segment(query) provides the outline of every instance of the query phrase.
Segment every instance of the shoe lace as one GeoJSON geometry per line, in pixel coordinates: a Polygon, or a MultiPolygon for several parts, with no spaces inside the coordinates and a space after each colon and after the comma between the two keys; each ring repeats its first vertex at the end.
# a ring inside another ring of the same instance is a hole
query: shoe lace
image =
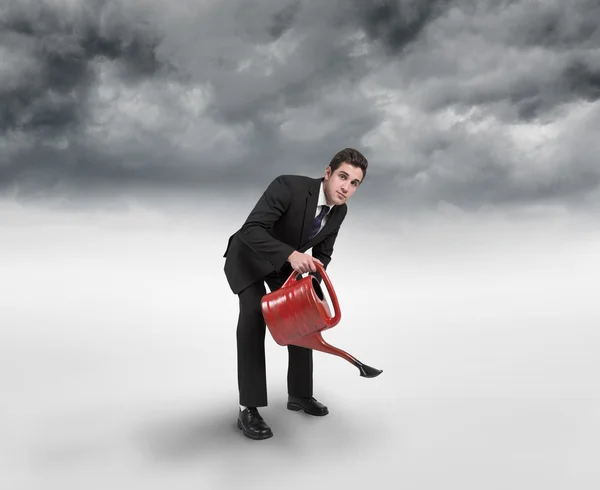
{"type": "Polygon", "coordinates": [[[256,418],[260,418],[257,408],[253,407],[248,407],[248,420],[250,421],[256,418]]]}

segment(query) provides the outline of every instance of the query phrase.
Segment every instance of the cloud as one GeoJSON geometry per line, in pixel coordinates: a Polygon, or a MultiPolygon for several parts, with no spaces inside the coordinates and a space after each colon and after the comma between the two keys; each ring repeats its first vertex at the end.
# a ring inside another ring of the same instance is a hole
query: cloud
{"type": "Polygon", "coordinates": [[[436,21],[423,41],[422,49],[415,50],[410,58],[403,63],[402,75],[408,83],[420,85],[419,94],[424,106],[432,111],[454,105],[469,108],[475,106],[493,111],[507,121],[542,119],[560,106],[580,99],[597,100],[596,80],[600,69],[600,60],[591,48],[600,42],[600,31],[593,19],[600,20],[600,8],[587,1],[580,1],[568,6],[559,2],[511,2],[491,5],[474,13],[456,5],[436,21]]]}
{"type": "Polygon", "coordinates": [[[356,19],[361,28],[372,41],[380,41],[390,56],[399,56],[406,47],[416,40],[425,28],[437,17],[444,14],[446,9],[453,3],[449,0],[426,0],[420,1],[398,0],[378,0],[371,2],[356,1],[356,19]]]}
{"type": "Polygon", "coordinates": [[[175,2],[98,0],[92,2],[57,0],[43,2],[9,2],[0,11],[0,191],[26,199],[36,196],[86,196],[90,188],[110,196],[169,190],[182,195],[217,189],[235,194],[248,188],[257,193],[278,173],[320,175],[335,152],[350,145],[363,151],[370,162],[369,180],[360,188],[364,201],[375,206],[388,199],[399,206],[435,206],[440,202],[465,208],[547,202],[597,204],[598,175],[592,151],[600,123],[594,115],[600,93],[599,6],[592,0],[535,2],[515,1],[473,3],[463,0],[345,2],[306,0],[274,2],[268,0],[203,2],[180,0],[175,2]]]}
{"type": "Polygon", "coordinates": [[[88,91],[97,80],[94,64],[102,60],[118,63],[123,82],[141,76],[152,76],[159,71],[160,65],[153,53],[158,41],[155,31],[142,24],[128,23],[122,18],[119,5],[109,0],[94,0],[74,9],[58,4],[40,4],[36,2],[11,2],[1,21],[3,50],[11,56],[2,66],[3,85],[0,89],[1,110],[0,115],[0,131],[18,130],[26,132],[55,132],[67,131],[83,123],[86,115],[88,91]]]}

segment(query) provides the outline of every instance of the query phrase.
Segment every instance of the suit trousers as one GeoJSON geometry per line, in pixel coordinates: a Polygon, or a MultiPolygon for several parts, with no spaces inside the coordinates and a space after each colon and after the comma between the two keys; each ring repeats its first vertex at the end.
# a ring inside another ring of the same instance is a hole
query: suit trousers
{"type": "MultiPolygon", "coordinates": [[[[266,281],[272,291],[282,286],[285,278],[267,276],[249,286],[238,294],[240,310],[237,327],[237,356],[239,403],[244,406],[255,407],[262,407],[267,406],[267,388],[266,377],[265,344],[266,326],[261,307],[261,299],[266,293],[264,282],[266,281]]],[[[288,345],[288,354],[287,390],[289,395],[305,398],[313,397],[313,370],[312,349],[288,345]]]]}

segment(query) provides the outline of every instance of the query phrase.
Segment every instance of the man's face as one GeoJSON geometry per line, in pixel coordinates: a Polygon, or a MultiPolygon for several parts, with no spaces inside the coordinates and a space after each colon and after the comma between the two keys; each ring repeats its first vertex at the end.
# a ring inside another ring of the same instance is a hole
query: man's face
{"type": "Polygon", "coordinates": [[[325,173],[323,187],[328,205],[339,205],[348,201],[360,184],[363,178],[363,173],[361,169],[344,162],[333,172],[331,172],[331,167],[327,167],[325,173]]]}

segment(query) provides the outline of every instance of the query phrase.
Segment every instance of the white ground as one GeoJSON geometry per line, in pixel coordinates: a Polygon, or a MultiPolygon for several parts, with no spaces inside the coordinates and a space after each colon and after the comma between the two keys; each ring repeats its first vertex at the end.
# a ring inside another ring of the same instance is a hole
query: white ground
{"type": "Polygon", "coordinates": [[[315,352],[315,397],[329,406],[330,416],[319,418],[285,410],[286,352],[266,336],[270,405],[260,411],[276,433],[272,439],[257,442],[244,438],[235,426],[237,396],[235,334],[237,299],[229,290],[222,271],[224,245],[245,216],[227,209],[211,220],[200,215],[165,219],[147,212],[89,215],[33,211],[14,205],[0,211],[0,489],[279,489],[330,488],[502,490],[599,489],[600,397],[597,378],[600,371],[600,309],[597,294],[600,272],[600,228],[562,218],[522,222],[447,215],[424,223],[401,221],[384,228],[379,216],[356,215],[345,223],[329,272],[342,306],[342,322],[323,337],[367,363],[385,370],[377,379],[362,379],[355,367],[338,357],[315,352]]]}

